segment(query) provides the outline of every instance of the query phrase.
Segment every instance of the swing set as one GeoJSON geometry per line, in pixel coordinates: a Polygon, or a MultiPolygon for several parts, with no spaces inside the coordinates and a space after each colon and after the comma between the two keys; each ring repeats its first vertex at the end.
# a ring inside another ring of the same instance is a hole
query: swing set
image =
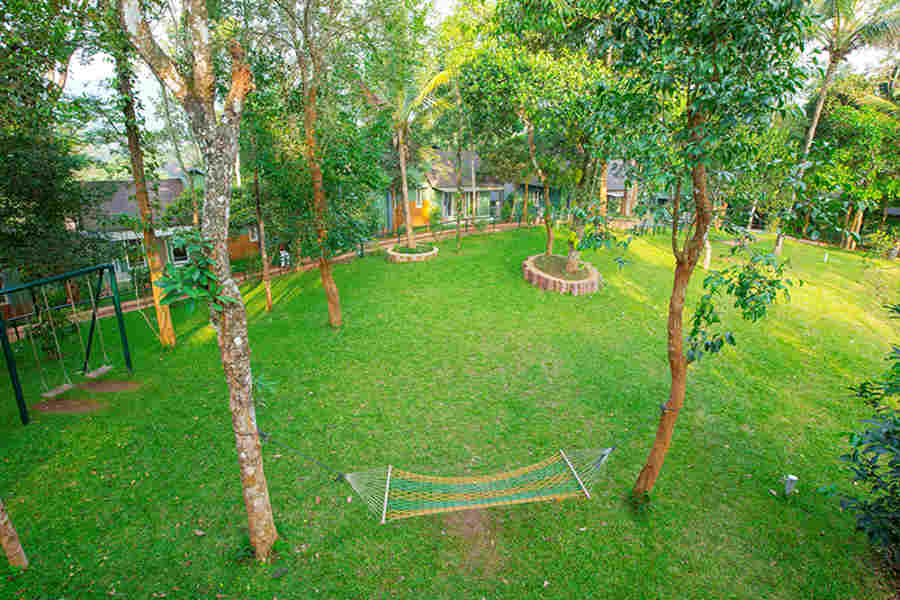
{"type": "MultiPolygon", "coordinates": [[[[33,310],[28,316],[30,321],[21,326],[38,368],[43,389],[42,397],[50,399],[69,391],[75,387],[66,367],[58,330],[65,326],[73,328],[77,335],[83,358],[81,373],[86,378],[97,378],[113,369],[107,352],[102,330],[98,325],[98,308],[104,298],[111,297],[117,321],[125,365],[129,371],[133,369],[114,268],[112,264],[105,264],[77,270],[0,290],[0,295],[21,292],[29,292],[32,298],[33,310]],[[46,350],[54,352],[53,358],[58,361],[64,382],[52,388],[48,383],[48,376],[40,357],[41,353],[35,340],[37,333],[53,343],[46,350]],[[81,326],[82,316],[76,305],[86,303],[76,302],[75,293],[68,286],[69,282],[84,276],[87,283],[90,309],[90,325],[85,344],[81,326]],[[63,281],[68,291],[66,303],[56,306],[51,306],[46,289],[48,285],[63,281]],[[96,332],[103,358],[103,364],[93,369],[89,369],[91,353],[96,332]],[[107,275],[111,294],[101,298],[105,275],[107,275]],[[54,312],[71,310],[71,314],[60,322],[54,312]],[[97,273],[96,288],[91,284],[91,275],[97,273]]],[[[30,421],[17,368],[15,355],[10,342],[7,320],[0,313],[0,325],[3,351],[7,367],[15,394],[22,423],[26,426],[30,421]]],[[[17,317],[10,320],[18,339],[19,326],[14,323],[24,317],[17,317]]]]}

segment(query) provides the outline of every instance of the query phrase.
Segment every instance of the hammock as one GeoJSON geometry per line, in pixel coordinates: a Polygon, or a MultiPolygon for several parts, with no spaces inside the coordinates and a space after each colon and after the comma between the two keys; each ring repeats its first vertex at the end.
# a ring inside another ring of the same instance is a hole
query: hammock
{"type": "Polygon", "coordinates": [[[596,450],[563,451],[535,464],[499,474],[467,477],[442,477],[421,475],[389,467],[346,474],[345,478],[361,498],[380,519],[382,524],[395,520],[430,514],[507,505],[581,497],[590,498],[590,489],[614,447],[596,450]]]}

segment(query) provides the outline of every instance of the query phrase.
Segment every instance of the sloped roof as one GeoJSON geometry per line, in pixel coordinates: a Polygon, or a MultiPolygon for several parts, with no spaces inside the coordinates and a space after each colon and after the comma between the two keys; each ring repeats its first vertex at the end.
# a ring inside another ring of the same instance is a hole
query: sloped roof
{"type": "MultiPolygon", "coordinates": [[[[83,227],[88,230],[95,230],[100,228],[99,223],[104,218],[111,218],[121,215],[137,218],[139,213],[135,196],[136,192],[134,181],[90,181],[82,183],[88,193],[100,199],[94,215],[86,216],[83,221],[83,227]]],[[[169,205],[173,204],[184,191],[184,184],[182,180],[177,178],[156,180],[148,185],[148,192],[154,213],[164,211],[169,205]]],[[[104,229],[120,229],[114,225],[104,227],[104,229]]]]}
{"type": "MultiPolygon", "coordinates": [[[[432,151],[430,159],[432,169],[425,175],[433,188],[452,190],[456,189],[456,156],[454,152],[442,151],[432,151]]],[[[500,188],[506,183],[522,183],[520,182],[505,182],[494,176],[479,173],[482,163],[481,159],[475,154],[469,151],[463,151],[461,155],[463,174],[462,172],[461,184],[463,188],[472,188],[471,167],[471,161],[475,161],[476,188],[500,188]]],[[[610,192],[625,190],[625,165],[623,160],[614,160],[609,163],[607,178],[607,187],[610,192]]],[[[527,184],[540,186],[541,182],[535,175],[528,179],[527,184]]]]}

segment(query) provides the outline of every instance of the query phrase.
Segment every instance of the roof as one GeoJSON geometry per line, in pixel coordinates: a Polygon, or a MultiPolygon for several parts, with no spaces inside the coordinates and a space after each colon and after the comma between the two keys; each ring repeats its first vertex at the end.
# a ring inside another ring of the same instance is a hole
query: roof
{"type": "MultiPolygon", "coordinates": [[[[95,212],[99,217],[91,216],[84,218],[84,228],[90,230],[101,229],[98,223],[103,217],[111,218],[123,215],[135,218],[139,215],[136,199],[136,193],[134,181],[90,181],[82,183],[88,194],[95,194],[100,200],[95,212]]],[[[177,200],[184,190],[184,184],[182,180],[177,178],[155,180],[147,185],[151,205],[155,210],[163,211],[177,200]]],[[[103,229],[120,229],[121,227],[114,225],[103,229]]]]}
{"type": "MultiPolygon", "coordinates": [[[[430,185],[434,188],[448,191],[456,189],[456,156],[454,152],[440,151],[434,151],[430,158],[432,168],[426,175],[430,185]]],[[[478,155],[468,151],[463,151],[461,155],[463,169],[461,184],[464,189],[472,187],[471,164],[474,158],[476,179],[476,188],[485,189],[498,189],[503,187],[504,183],[523,183],[521,182],[505,182],[494,176],[479,173],[482,162],[478,155]]],[[[625,165],[623,160],[612,160],[609,164],[607,175],[607,186],[608,192],[625,191],[625,165]]],[[[532,176],[526,181],[530,185],[540,186],[541,182],[536,176],[532,176]]]]}
{"type": "MultiPolygon", "coordinates": [[[[457,185],[456,178],[456,156],[455,152],[439,151],[434,151],[430,157],[431,169],[426,175],[429,183],[433,188],[447,190],[455,190],[457,185]]],[[[469,151],[462,151],[461,156],[462,169],[461,186],[465,188],[472,188],[472,162],[474,161],[476,188],[502,188],[504,183],[499,178],[484,174],[479,174],[479,170],[482,165],[481,159],[475,154],[469,151]]]]}

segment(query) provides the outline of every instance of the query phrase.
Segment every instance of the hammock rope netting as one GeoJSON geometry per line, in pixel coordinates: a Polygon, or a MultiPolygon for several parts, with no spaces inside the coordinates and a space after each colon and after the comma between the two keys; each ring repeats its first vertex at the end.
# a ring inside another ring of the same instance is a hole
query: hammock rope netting
{"type": "Polygon", "coordinates": [[[590,490],[598,478],[604,464],[615,447],[605,449],[560,451],[544,460],[529,466],[497,474],[462,477],[442,477],[416,474],[389,466],[371,470],[345,474],[345,478],[373,512],[380,517],[382,523],[389,521],[437,513],[581,497],[590,499],[590,490]]]}

